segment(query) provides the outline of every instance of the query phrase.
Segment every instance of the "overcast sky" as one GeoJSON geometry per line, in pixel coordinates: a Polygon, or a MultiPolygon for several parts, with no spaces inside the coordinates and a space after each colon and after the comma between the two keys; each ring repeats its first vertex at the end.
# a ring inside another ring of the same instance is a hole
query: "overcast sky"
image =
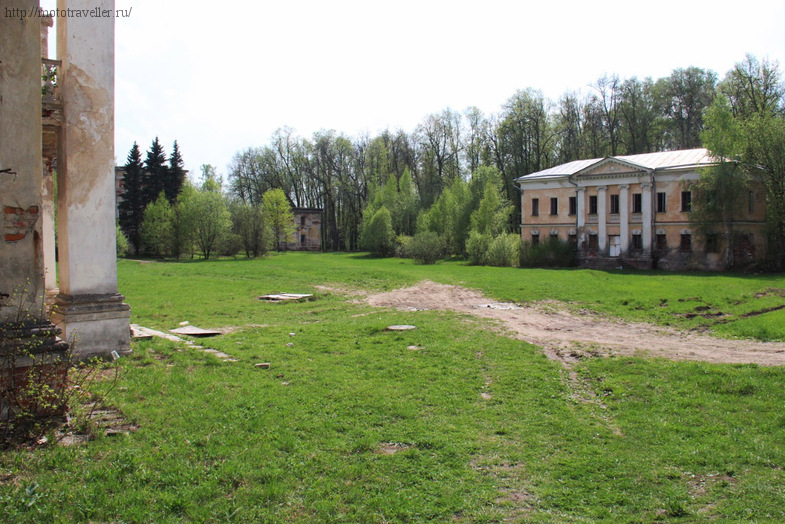
{"type": "MultiPolygon", "coordinates": [[[[662,0],[657,2],[597,1],[398,0],[394,2],[335,0],[231,0],[223,2],[196,0],[116,0],[116,7],[131,14],[116,19],[116,159],[122,165],[135,140],[144,153],[157,135],[169,154],[173,140],[178,140],[187,168],[195,175],[201,164],[212,164],[225,176],[233,154],[248,147],[265,145],[275,129],[288,125],[304,138],[321,129],[334,129],[349,136],[400,129],[410,132],[428,115],[448,107],[458,111],[474,105],[487,114],[496,112],[517,89],[536,88],[555,101],[566,91],[588,92],[602,74],[655,79],[669,75],[674,69],[695,66],[715,71],[721,77],[748,53],[785,64],[785,3],[781,0],[710,1],[662,0]]],[[[55,0],[42,0],[42,8],[55,8],[55,0]]]]}

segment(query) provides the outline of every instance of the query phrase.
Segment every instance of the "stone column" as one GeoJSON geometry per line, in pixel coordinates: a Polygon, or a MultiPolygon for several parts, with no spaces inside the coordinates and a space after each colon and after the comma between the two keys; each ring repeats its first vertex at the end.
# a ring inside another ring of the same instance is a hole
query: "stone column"
{"type": "MultiPolygon", "coordinates": [[[[58,159],[58,233],[60,289],[53,311],[53,319],[61,325],[68,341],[76,340],[75,351],[81,355],[107,355],[113,351],[126,352],[130,350],[130,308],[123,303],[124,297],[118,293],[116,269],[114,143],[114,17],[60,17],[57,25],[58,53],[62,62],[61,95],[63,102],[64,121],[61,131],[58,159]]],[[[58,9],[114,13],[114,0],[58,0],[58,9]]]]}
{"type": "Polygon", "coordinates": [[[620,247],[622,255],[626,255],[628,251],[629,247],[629,185],[625,184],[619,186],[620,190],[620,237],[621,243],[620,247]]]}
{"type": "Polygon", "coordinates": [[[646,254],[651,254],[652,242],[652,185],[649,183],[641,184],[642,192],[642,236],[643,252],[646,254]]]}
{"type": "Polygon", "coordinates": [[[608,255],[607,248],[607,242],[608,242],[606,225],[607,219],[606,211],[607,201],[607,186],[599,186],[598,188],[598,248],[600,253],[604,255],[608,255]]]}
{"type": "Polygon", "coordinates": [[[578,238],[578,245],[581,246],[586,241],[585,226],[586,219],[585,202],[585,188],[581,187],[576,189],[576,212],[577,216],[576,231],[578,238]]]}
{"type": "MultiPolygon", "coordinates": [[[[0,373],[5,381],[9,373],[26,380],[27,370],[34,366],[46,374],[42,367],[62,359],[67,347],[56,339],[56,329],[48,320],[44,306],[44,269],[41,214],[42,198],[42,142],[41,59],[40,20],[36,17],[14,16],[6,13],[30,12],[39,4],[32,0],[6,0],[0,12],[0,154],[0,282],[0,354],[6,355],[0,373]]],[[[0,402],[0,419],[7,415],[9,407],[0,402]]]]}

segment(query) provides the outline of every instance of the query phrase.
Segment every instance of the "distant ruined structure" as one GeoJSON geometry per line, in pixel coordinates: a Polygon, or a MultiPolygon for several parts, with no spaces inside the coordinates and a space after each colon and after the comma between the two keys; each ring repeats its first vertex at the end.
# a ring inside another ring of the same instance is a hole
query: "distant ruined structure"
{"type": "MultiPolygon", "coordinates": [[[[118,292],[116,266],[114,146],[114,17],[62,16],[56,20],[58,60],[47,60],[48,31],[53,19],[37,17],[37,0],[6,0],[7,10],[28,15],[0,17],[0,204],[3,210],[3,229],[0,245],[0,326],[22,325],[20,336],[42,341],[41,345],[62,348],[54,339],[55,327],[80,356],[130,352],[129,307],[118,292]],[[57,240],[55,245],[54,172],[57,179],[57,240]],[[45,306],[45,293],[54,298],[51,308],[45,306]],[[27,317],[20,325],[20,313],[27,317]],[[42,331],[52,336],[40,338],[42,331]]],[[[58,11],[114,12],[114,0],[58,0],[58,11]]]]}

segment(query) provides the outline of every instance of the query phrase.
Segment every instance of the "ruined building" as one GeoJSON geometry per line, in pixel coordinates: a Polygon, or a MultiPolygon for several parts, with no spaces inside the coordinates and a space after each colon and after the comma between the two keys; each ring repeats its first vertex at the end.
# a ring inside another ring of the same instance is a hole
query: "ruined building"
{"type": "MultiPolygon", "coordinates": [[[[28,335],[42,332],[53,333],[52,324],[59,328],[62,336],[81,355],[103,355],[130,351],[129,328],[130,310],[117,288],[115,241],[114,128],[114,17],[93,17],[60,16],[56,19],[58,60],[46,60],[47,32],[53,21],[39,16],[37,0],[5,0],[6,11],[27,15],[0,17],[0,204],[4,210],[0,248],[0,325],[18,324],[20,313],[27,317],[23,325],[28,335]],[[57,246],[54,229],[54,171],[57,178],[57,246]],[[54,298],[52,308],[45,307],[46,291],[54,298]]],[[[98,13],[115,9],[113,0],[59,0],[57,9],[98,13]]]]}

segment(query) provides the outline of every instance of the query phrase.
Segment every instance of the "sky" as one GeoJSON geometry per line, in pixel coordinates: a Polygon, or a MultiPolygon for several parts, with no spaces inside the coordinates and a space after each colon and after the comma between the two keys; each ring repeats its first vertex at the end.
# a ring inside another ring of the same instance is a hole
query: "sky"
{"type": "MultiPolygon", "coordinates": [[[[115,7],[127,14],[116,18],[115,157],[123,165],[134,140],[144,153],[157,135],[168,153],[176,139],[190,173],[198,173],[201,164],[211,164],[225,177],[233,155],[248,148],[266,145],[275,130],[288,125],[300,136],[310,138],[315,131],[332,129],[351,137],[401,129],[409,133],[430,114],[449,108],[459,112],[474,105],[487,114],[500,111],[505,101],[521,89],[534,88],[556,102],[564,92],[588,93],[603,74],[615,74],[622,78],[668,77],[674,69],[696,66],[714,71],[721,77],[748,53],[785,65],[785,3],[781,0],[661,0],[657,2],[548,0],[535,3],[527,0],[398,0],[394,2],[373,0],[229,0],[222,3],[200,0],[115,0],[115,7]]],[[[43,9],[56,8],[56,0],[41,0],[43,9]]]]}

